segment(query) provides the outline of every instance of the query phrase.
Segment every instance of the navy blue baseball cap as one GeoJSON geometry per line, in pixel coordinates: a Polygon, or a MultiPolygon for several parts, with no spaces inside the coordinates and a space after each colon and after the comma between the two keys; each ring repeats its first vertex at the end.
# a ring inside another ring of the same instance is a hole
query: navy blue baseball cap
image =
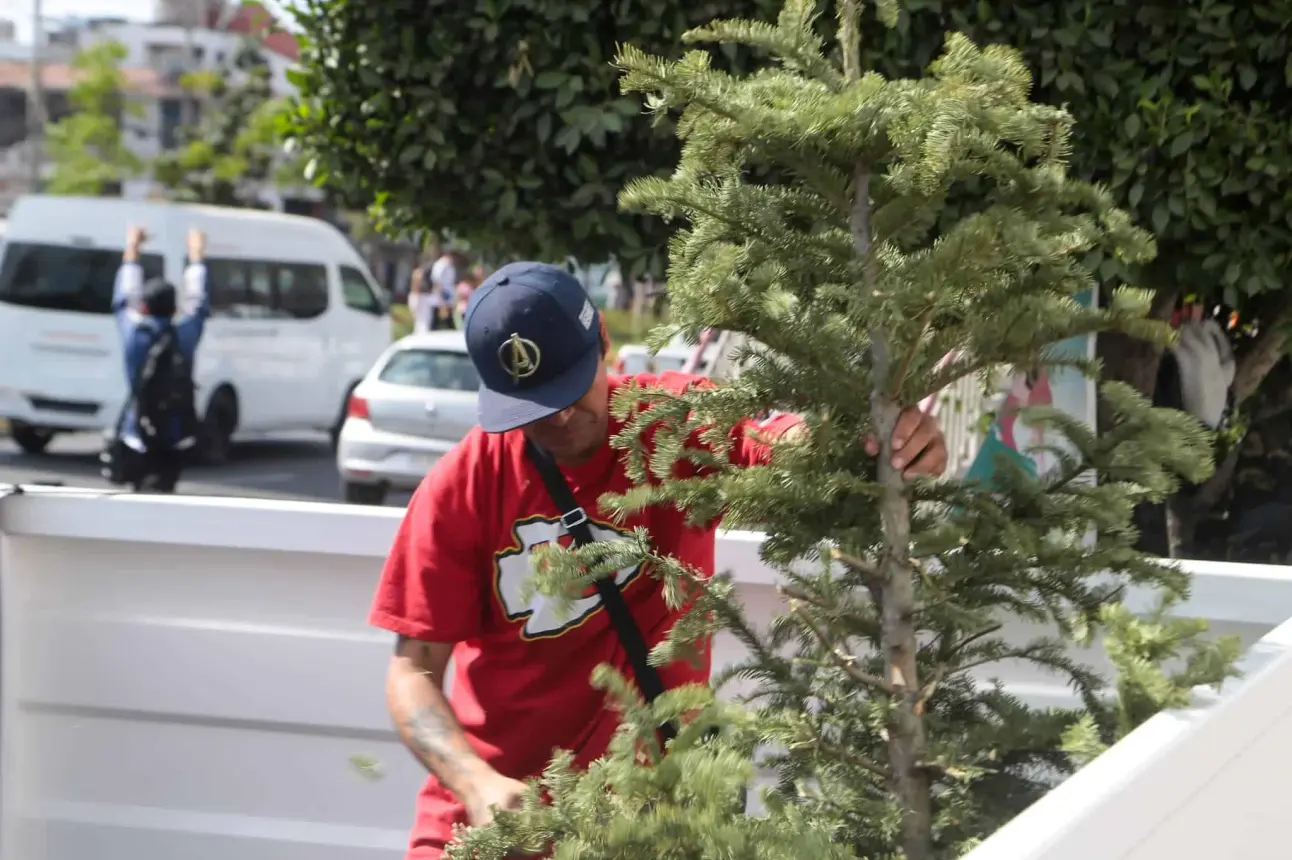
{"type": "Polygon", "coordinates": [[[600,360],[600,314],[577,279],[562,267],[534,262],[515,262],[496,271],[474,292],[465,314],[465,338],[469,354],[481,381],[478,405],[479,423],[486,432],[501,433],[546,418],[574,404],[588,392],[596,376],[600,360]]]}

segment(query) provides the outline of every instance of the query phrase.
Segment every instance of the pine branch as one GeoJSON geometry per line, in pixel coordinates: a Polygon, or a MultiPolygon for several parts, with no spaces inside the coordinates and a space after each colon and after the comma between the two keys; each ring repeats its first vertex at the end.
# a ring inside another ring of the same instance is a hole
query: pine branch
{"type": "Polygon", "coordinates": [[[820,751],[827,756],[867,771],[887,783],[891,782],[892,776],[888,770],[876,762],[851,749],[820,741],[820,751]]]}
{"type": "Polygon", "coordinates": [[[861,685],[891,697],[900,693],[899,687],[884,680],[861,671],[856,664],[858,658],[844,648],[833,643],[823,626],[810,617],[797,602],[791,602],[789,609],[791,614],[802,624],[822,648],[833,658],[834,664],[853,680],[861,685]]]}
{"type": "Polygon", "coordinates": [[[795,586],[782,584],[777,586],[777,590],[782,596],[791,600],[803,603],[807,603],[819,609],[826,610],[834,610],[832,606],[822,599],[809,593],[803,589],[795,586]]]}
{"type": "Polygon", "coordinates": [[[940,649],[939,659],[929,682],[923,686],[916,706],[918,714],[923,714],[925,705],[938,689],[949,671],[964,672],[963,666],[953,664],[954,658],[975,642],[1000,630],[1003,625],[996,622],[975,633],[961,639],[944,649],[940,649]]]}
{"type": "Polygon", "coordinates": [[[936,305],[931,305],[918,317],[919,334],[911,340],[899,366],[898,370],[891,384],[889,396],[895,400],[899,397],[907,379],[911,364],[917,354],[927,332],[930,321],[936,309],[936,305]]]}
{"type": "Polygon", "coordinates": [[[878,568],[872,563],[864,560],[854,555],[849,554],[834,546],[830,552],[832,559],[841,562],[853,570],[863,575],[867,581],[878,583],[882,578],[878,568]]]}

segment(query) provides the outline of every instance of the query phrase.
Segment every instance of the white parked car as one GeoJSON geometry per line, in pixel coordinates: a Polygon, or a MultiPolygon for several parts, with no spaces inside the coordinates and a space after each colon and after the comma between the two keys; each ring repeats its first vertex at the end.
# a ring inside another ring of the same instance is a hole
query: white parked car
{"type": "Polygon", "coordinates": [[[338,440],[337,461],[346,502],[380,506],[390,490],[414,490],[434,462],[462,439],[477,423],[478,377],[468,355],[462,331],[435,331],[405,336],[384,353],[352,393],[338,440]]]}

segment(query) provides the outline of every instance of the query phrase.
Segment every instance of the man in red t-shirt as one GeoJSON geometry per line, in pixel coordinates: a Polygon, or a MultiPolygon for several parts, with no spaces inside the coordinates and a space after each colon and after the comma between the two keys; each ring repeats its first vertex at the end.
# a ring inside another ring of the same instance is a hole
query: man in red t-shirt
{"type": "MultiPolygon", "coordinates": [[[[557,540],[569,544],[557,508],[524,450],[527,438],[555,459],[599,540],[611,540],[644,526],[659,550],[707,573],[714,571],[715,527],[687,527],[676,508],[648,509],[619,522],[600,512],[598,498],[630,489],[622,457],[608,442],[623,426],[608,413],[612,394],[631,380],[607,376],[606,341],[600,315],[578,282],[562,268],[536,263],[515,263],[498,270],[475,292],[464,319],[468,351],[481,380],[478,427],[433,467],[410,502],[381,578],[369,620],[398,636],[387,679],[387,704],[405,743],[431,773],[419,797],[408,860],[439,860],[456,824],[484,825],[498,808],[514,808],[525,787],[520,780],[540,774],[556,749],[572,750],[580,767],[602,755],[618,721],[589,677],[604,662],[632,677],[628,657],[595,592],[577,601],[568,615],[558,614],[542,596],[523,597],[534,548],[557,540]],[[450,656],[455,664],[450,694],[443,691],[450,656]]],[[[916,409],[907,411],[894,431],[895,465],[911,474],[941,474],[947,458],[936,422],[916,409]]],[[[664,601],[659,582],[636,566],[618,571],[617,582],[649,648],[661,641],[677,618],[664,601]]],[[[796,416],[780,415],[736,428],[731,457],[739,466],[766,462],[769,442],[800,423],[796,416]]],[[[708,656],[698,668],[683,660],[659,669],[664,688],[708,682],[708,656]]],[[[634,376],[636,382],[679,390],[704,381],[691,375],[634,376]]],[[[872,455],[879,452],[874,440],[865,441],[872,455]]]]}

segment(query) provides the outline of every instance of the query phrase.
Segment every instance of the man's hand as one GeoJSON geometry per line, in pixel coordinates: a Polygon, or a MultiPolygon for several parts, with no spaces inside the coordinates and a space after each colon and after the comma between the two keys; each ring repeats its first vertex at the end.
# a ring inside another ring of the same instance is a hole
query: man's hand
{"type": "Polygon", "coordinates": [[[190,228],[187,235],[187,246],[189,262],[198,262],[202,260],[204,256],[206,240],[206,236],[202,231],[195,228],[190,228]]]}
{"type": "Polygon", "coordinates": [[[526,783],[496,773],[477,779],[471,787],[470,796],[464,799],[470,825],[476,827],[483,827],[492,822],[497,810],[516,810],[520,808],[523,797],[527,790],[526,783]]]}
{"type": "Polygon", "coordinates": [[[143,227],[137,225],[132,225],[128,229],[126,238],[125,249],[123,256],[126,261],[137,261],[142,245],[147,241],[149,237],[146,231],[143,227]]]}
{"type": "MultiPolygon", "coordinates": [[[[892,439],[893,457],[892,464],[894,468],[903,470],[903,477],[925,476],[940,477],[947,467],[948,454],[937,419],[916,407],[909,407],[902,412],[894,429],[892,439]]],[[[865,451],[872,456],[880,455],[880,445],[872,435],[865,440],[865,451]]]]}

